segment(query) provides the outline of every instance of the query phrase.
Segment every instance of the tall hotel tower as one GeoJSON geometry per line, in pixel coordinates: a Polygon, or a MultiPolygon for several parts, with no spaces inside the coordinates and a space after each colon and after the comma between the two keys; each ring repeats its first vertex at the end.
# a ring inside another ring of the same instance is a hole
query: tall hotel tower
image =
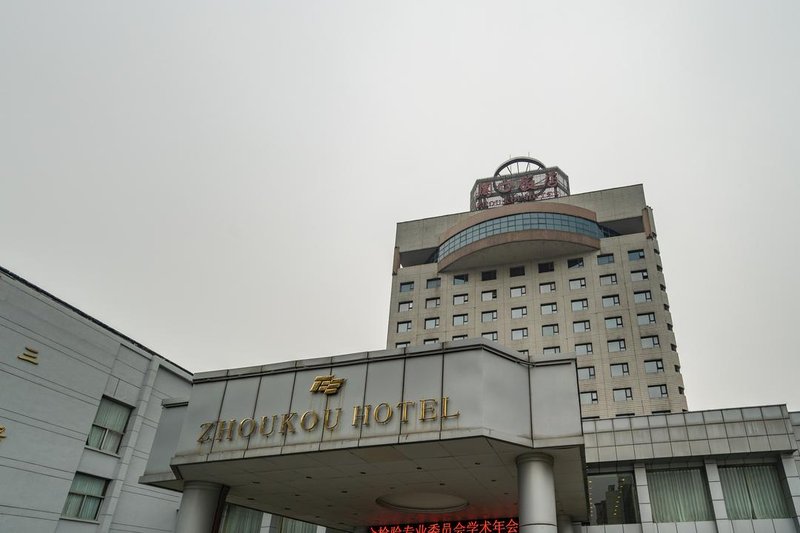
{"type": "Polygon", "coordinates": [[[401,348],[481,337],[527,354],[576,354],[581,407],[583,419],[682,412],[687,406],[652,210],[646,203],[642,185],[636,185],[570,195],[568,177],[557,167],[547,167],[532,158],[514,158],[502,164],[491,178],[477,180],[471,192],[470,211],[397,224],[387,348],[401,348]]]}

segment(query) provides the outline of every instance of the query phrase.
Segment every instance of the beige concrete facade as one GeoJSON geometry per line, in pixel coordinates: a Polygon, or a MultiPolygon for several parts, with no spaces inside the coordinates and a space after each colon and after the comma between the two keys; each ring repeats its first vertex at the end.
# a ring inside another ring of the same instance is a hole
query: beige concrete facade
{"type": "Polygon", "coordinates": [[[684,411],[687,407],[660,254],[651,210],[646,205],[641,184],[549,200],[399,223],[397,228],[395,260],[386,348],[403,347],[475,337],[496,338],[502,345],[529,353],[577,353],[582,401],[582,414],[585,419],[684,411]],[[487,262],[485,247],[468,245],[481,250],[480,267],[458,271],[427,260],[452,233],[492,218],[523,212],[569,212],[568,206],[579,207],[596,216],[597,223],[615,229],[620,235],[600,239],[600,250],[559,253],[569,247],[541,246],[526,249],[547,251],[537,255],[526,254],[524,262],[518,252],[498,246],[487,250],[498,258],[496,263],[487,262]],[[539,273],[539,263],[553,263],[552,271],[539,273]],[[598,265],[598,257],[613,254],[613,262],[598,265]],[[495,279],[482,281],[482,273],[495,270],[495,279]],[[583,266],[568,267],[568,260],[583,259],[583,266]],[[524,267],[524,274],[511,277],[511,268],[524,267]],[[629,258],[629,252],[642,250],[642,258],[629,258]],[[456,284],[457,276],[467,274],[467,282],[456,284]]]}

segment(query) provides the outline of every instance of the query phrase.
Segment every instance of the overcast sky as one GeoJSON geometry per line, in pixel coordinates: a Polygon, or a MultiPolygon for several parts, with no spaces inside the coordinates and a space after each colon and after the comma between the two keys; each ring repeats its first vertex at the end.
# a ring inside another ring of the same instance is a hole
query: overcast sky
{"type": "Polygon", "coordinates": [[[198,371],[385,348],[395,222],[468,210],[470,187],[511,155],[530,155],[567,172],[573,193],[640,183],[654,212],[690,410],[783,402],[800,411],[800,286],[798,273],[800,216],[797,159],[800,152],[800,5],[797,1],[547,2],[42,2],[0,1],[0,264],[190,370],[198,371]]]}

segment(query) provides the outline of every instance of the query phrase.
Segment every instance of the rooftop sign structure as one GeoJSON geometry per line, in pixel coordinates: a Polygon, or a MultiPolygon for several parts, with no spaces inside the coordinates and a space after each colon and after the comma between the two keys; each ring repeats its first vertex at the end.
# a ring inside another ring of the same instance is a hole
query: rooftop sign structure
{"type": "Polygon", "coordinates": [[[495,172],[493,177],[477,180],[471,192],[471,211],[476,211],[500,207],[517,203],[550,199],[569,196],[569,185],[568,176],[557,167],[547,167],[538,160],[528,157],[517,157],[508,160],[500,165],[495,172]]]}

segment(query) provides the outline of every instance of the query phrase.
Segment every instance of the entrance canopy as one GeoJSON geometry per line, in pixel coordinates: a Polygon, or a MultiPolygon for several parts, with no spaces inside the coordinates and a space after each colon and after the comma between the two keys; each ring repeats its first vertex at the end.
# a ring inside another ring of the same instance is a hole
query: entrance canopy
{"type": "Polygon", "coordinates": [[[586,517],[583,445],[574,358],[524,356],[483,340],[469,340],[404,349],[373,352],[197,374],[189,401],[167,401],[142,482],[181,491],[187,482],[206,481],[229,487],[227,501],[272,513],[345,530],[373,524],[406,523],[518,516],[518,457],[537,451],[552,457],[557,511],[581,521],[586,517]]]}

